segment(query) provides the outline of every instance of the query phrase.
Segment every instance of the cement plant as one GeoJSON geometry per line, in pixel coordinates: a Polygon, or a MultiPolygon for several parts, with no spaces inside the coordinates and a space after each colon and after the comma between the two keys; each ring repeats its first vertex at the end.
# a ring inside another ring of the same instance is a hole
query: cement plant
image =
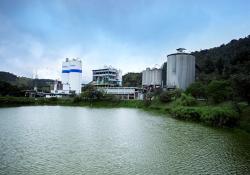
{"type": "MultiPolygon", "coordinates": [[[[179,89],[184,90],[191,84],[195,81],[195,57],[188,53],[186,53],[184,48],[179,48],[176,53],[171,54],[167,55],[167,59],[165,63],[159,68],[147,68],[142,71],[142,79],[141,86],[137,87],[122,87],[122,71],[111,66],[94,70],[92,70],[92,80],[89,84],[96,87],[97,89],[106,93],[114,95],[124,100],[128,100],[132,99],[143,100],[147,92],[157,88],[159,89],[168,90],[179,89]]],[[[71,58],[73,59],[66,58],[62,63],[62,70],[61,81],[55,80],[50,93],[38,92],[36,87],[34,87],[34,91],[27,91],[26,96],[37,96],[49,98],[52,97],[64,97],[72,95],[72,94],[79,95],[81,94],[81,89],[87,84],[82,84],[82,79],[85,77],[82,74],[82,60],[78,58],[71,58]]]]}

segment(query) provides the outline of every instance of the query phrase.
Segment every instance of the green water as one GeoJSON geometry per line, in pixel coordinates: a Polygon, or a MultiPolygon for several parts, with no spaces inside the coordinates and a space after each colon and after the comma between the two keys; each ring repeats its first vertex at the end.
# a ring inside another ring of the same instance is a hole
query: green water
{"type": "Polygon", "coordinates": [[[248,174],[250,171],[250,135],[236,131],[206,127],[196,123],[192,123],[175,120],[171,118],[134,109],[127,109],[123,108],[115,109],[95,109],[79,107],[39,106],[30,107],[0,108],[0,174],[21,174],[26,175],[55,174],[150,174],[248,174]]]}

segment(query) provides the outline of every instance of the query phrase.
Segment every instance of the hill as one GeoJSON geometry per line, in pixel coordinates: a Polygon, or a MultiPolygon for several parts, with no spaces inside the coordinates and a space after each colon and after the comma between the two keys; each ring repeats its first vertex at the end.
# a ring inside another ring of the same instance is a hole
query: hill
{"type": "Polygon", "coordinates": [[[5,83],[7,83],[12,86],[14,86],[20,89],[33,89],[34,85],[36,84],[39,90],[49,91],[50,89],[51,84],[53,84],[54,80],[48,79],[34,79],[23,77],[19,77],[11,73],[7,72],[0,71],[0,80],[2,83],[3,85],[3,81],[5,83]]]}
{"type": "Polygon", "coordinates": [[[233,74],[242,72],[247,73],[250,69],[249,64],[250,66],[250,34],[249,36],[245,38],[241,38],[238,40],[233,40],[227,44],[222,44],[221,46],[209,49],[198,51],[192,53],[196,58],[196,62],[200,69],[200,74],[206,74],[210,76],[212,74],[217,78],[228,78],[233,74]]]}

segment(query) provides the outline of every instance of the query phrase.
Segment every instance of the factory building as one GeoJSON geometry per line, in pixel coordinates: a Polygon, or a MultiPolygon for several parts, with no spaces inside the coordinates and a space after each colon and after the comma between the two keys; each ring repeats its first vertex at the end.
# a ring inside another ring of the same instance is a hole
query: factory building
{"type": "Polygon", "coordinates": [[[143,90],[137,87],[100,87],[99,90],[107,94],[111,94],[116,96],[117,97],[122,100],[143,100],[143,90]]]}
{"type": "Polygon", "coordinates": [[[147,69],[142,72],[142,86],[146,87],[150,86],[157,87],[161,86],[162,82],[162,69],[152,68],[153,69],[147,68],[145,68],[147,69]]]}
{"type": "Polygon", "coordinates": [[[182,48],[178,48],[180,49],[177,49],[177,53],[171,54],[167,56],[167,87],[170,88],[179,88],[183,90],[185,90],[189,85],[195,81],[195,57],[192,55],[183,51],[186,49],[182,48]]]}
{"type": "Polygon", "coordinates": [[[82,72],[82,63],[80,59],[72,59],[66,58],[66,59],[62,64],[62,82],[63,88],[62,92],[66,94],[72,93],[79,94],[81,93],[82,72]]]}
{"type": "Polygon", "coordinates": [[[117,69],[110,67],[106,67],[102,69],[100,69],[92,70],[93,75],[93,79],[92,84],[96,86],[113,87],[121,86],[122,82],[121,77],[121,71],[117,69]]]}

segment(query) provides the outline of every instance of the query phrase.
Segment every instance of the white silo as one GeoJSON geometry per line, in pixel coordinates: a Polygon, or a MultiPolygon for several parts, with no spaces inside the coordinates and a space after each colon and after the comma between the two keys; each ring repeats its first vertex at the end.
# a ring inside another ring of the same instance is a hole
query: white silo
{"type": "Polygon", "coordinates": [[[151,82],[151,79],[150,68],[146,68],[146,85],[149,86],[151,82]]]}
{"type": "Polygon", "coordinates": [[[169,88],[174,87],[181,88],[179,89],[185,90],[189,85],[195,81],[195,57],[192,55],[188,53],[182,52],[186,49],[181,48],[176,50],[178,51],[178,52],[167,56],[167,85],[169,88]]]}
{"type": "Polygon", "coordinates": [[[161,78],[162,80],[161,76],[162,78],[161,71],[163,70],[155,68],[151,69],[149,68],[145,68],[147,69],[143,71],[142,74],[142,85],[145,86],[157,86],[161,85],[161,78]]]}
{"type": "Polygon", "coordinates": [[[62,64],[62,78],[63,90],[65,91],[69,91],[69,76],[70,70],[69,63],[70,65],[69,60],[67,57],[66,59],[62,64]]]}
{"type": "Polygon", "coordinates": [[[81,89],[82,73],[82,63],[80,59],[73,59],[69,61],[70,65],[69,63],[69,81],[70,89],[71,91],[75,91],[76,95],[77,94],[81,93],[81,89]]]}
{"type": "Polygon", "coordinates": [[[146,84],[146,71],[144,71],[146,70],[142,71],[142,86],[145,86],[146,84]]]}

